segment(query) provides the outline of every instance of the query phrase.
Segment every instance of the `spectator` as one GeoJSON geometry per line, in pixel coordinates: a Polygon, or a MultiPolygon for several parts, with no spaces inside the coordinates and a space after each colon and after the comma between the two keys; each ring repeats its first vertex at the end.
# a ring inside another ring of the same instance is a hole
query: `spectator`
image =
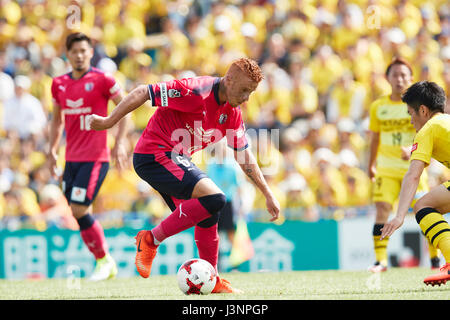
{"type": "Polygon", "coordinates": [[[27,139],[31,135],[42,134],[45,127],[47,119],[40,101],[29,93],[28,91],[31,85],[31,81],[29,77],[22,75],[18,75],[15,79],[15,96],[4,103],[3,125],[3,129],[7,131],[17,131],[21,139],[27,139]]]}
{"type": "MultiPolygon", "coordinates": [[[[348,168],[342,162],[321,164],[326,172],[367,170],[367,140],[364,130],[370,103],[391,91],[384,75],[384,68],[395,55],[413,62],[415,80],[428,79],[440,84],[447,92],[447,110],[450,114],[450,32],[449,5],[444,1],[423,2],[402,0],[395,3],[375,1],[262,1],[202,1],[188,7],[184,1],[166,3],[159,1],[106,1],[82,2],[78,4],[83,13],[79,25],[70,26],[88,32],[92,38],[95,52],[91,64],[113,74],[128,92],[140,84],[151,83],[198,74],[221,76],[235,57],[247,56],[256,60],[264,71],[265,78],[246,104],[242,105],[248,129],[280,129],[290,131],[291,139],[275,147],[265,166],[271,167],[276,157],[282,160],[270,182],[277,185],[288,181],[290,176],[302,175],[315,197],[319,174],[311,169],[317,165],[313,156],[319,148],[327,148],[337,155],[347,149],[354,153],[358,161],[348,168]],[[134,51],[127,51],[130,38],[138,41],[134,51]],[[376,12],[369,10],[376,5],[376,12]]],[[[9,205],[21,192],[10,192],[17,172],[29,176],[28,187],[38,195],[44,186],[56,182],[42,173],[41,161],[47,135],[44,119],[48,118],[53,108],[48,89],[49,78],[69,72],[63,51],[67,22],[63,6],[56,1],[44,2],[0,0],[0,138],[0,194],[9,205]]],[[[134,134],[129,134],[129,144],[133,146],[155,109],[149,106],[132,112],[134,134]]],[[[157,197],[136,191],[136,187],[131,181],[125,185],[136,192],[128,197],[128,206],[118,205],[122,216],[134,200],[138,206],[148,196],[152,199],[150,213],[158,211],[157,197]]],[[[295,196],[303,197],[306,192],[293,185],[293,190],[286,193],[286,207],[297,206],[304,210],[303,202],[294,201],[295,196]]],[[[364,183],[353,176],[343,178],[348,193],[359,190],[358,185],[364,183]]],[[[447,173],[430,167],[430,179],[441,182],[447,173]]],[[[318,204],[318,211],[310,216],[314,219],[326,217],[318,204]]],[[[64,148],[60,148],[59,167],[64,165],[64,148]]],[[[111,210],[114,201],[98,202],[98,208],[105,204],[111,210]]],[[[259,160],[265,157],[263,147],[259,160]]],[[[358,203],[364,203],[362,195],[358,203]]]]}
{"type": "Polygon", "coordinates": [[[11,99],[14,95],[14,82],[10,75],[6,73],[3,71],[6,67],[6,57],[5,52],[0,50],[0,104],[6,100],[7,100],[11,99]]]}

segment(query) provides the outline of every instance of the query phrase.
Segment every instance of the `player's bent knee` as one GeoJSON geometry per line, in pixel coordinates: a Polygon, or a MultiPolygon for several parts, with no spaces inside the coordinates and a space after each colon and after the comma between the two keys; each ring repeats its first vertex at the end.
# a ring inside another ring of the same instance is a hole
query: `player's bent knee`
{"type": "Polygon", "coordinates": [[[216,214],[217,213],[225,206],[226,202],[226,196],[222,193],[218,193],[210,195],[209,195],[198,198],[199,201],[204,208],[212,215],[216,214]]]}
{"type": "Polygon", "coordinates": [[[424,197],[420,197],[415,203],[413,207],[413,212],[417,214],[421,209],[426,208],[431,206],[427,203],[427,202],[424,197]]]}
{"type": "Polygon", "coordinates": [[[212,216],[204,220],[196,225],[203,228],[208,228],[213,226],[218,223],[220,210],[225,206],[226,202],[226,196],[222,193],[218,193],[216,194],[210,195],[198,198],[198,199],[201,204],[212,216]]]}
{"type": "Polygon", "coordinates": [[[423,207],[421,201],[420,203],[420,198],[414,205],[413,207],[413,211],[416,215],[416,217],[418,213],[423,207]]]}

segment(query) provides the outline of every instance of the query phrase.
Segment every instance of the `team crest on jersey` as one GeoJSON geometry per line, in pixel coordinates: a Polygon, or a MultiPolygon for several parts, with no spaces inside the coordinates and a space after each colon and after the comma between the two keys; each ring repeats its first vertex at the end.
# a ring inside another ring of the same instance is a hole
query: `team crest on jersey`
{"type": "Polygon", "coordinates": [[[94,87],[94,83],[92,82],[87,82],[89,83],[85,83],[85,91],[90,92],[88,91],[92,91],[94,87]]]}
{"type": "Polygon", "coordinates": [[[224,124],[227,119],[227,115],[225,114],[221,114],[219,118],[219,122],[220,124],[224,124]]]}
{"type": "Polygon", "coordinates": [[[168,91],[168,95],[170,98],[174,98],[181,97],[181,95],[180,91],[179,91],[175,89],[169,89],[168,91]]]}

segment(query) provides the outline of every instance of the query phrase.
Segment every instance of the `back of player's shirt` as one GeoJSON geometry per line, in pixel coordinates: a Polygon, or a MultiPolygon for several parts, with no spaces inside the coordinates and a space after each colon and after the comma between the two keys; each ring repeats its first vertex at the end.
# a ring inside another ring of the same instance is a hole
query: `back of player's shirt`
{"type": "Polygon", "coordinates": [[[120,92],[120,87],[112,77],[95,68],[90,68],[88,72],[78,79],[73,79],[70,73],[54,78],[52,85],[52,95],[54,100],[60,107],[65,119],[66,143],[66,161],[80,162],[99,161],[109,161],[110,157],[110,153],[107,143],[107,130],[97,131],[89,129],[87,118],[88,115],[95,114],[102,116],[107,116],[108,110],[108,100],[116,95],[120,92]]]}
{"type": "Polygon", "coordinates": [[[227,103],[220,105],[218,94],[220,78],[204,76],[158,83],[148,86],[149,94],[153,106],[159,106],[150,120],[135,148],[136,153],[150,154],[162,151],[172,151],[189,156],[199,150],[226,137],[229,146],[237,150],[244,149],[248,146],[240,107],[233,107],[227,103]]]}
{"type": "Polygon", "coordinates": [[[412,146],[415,133],[415,129],[411,123],[411,118],[407,111],[407,105],[402,102],[392,101],[388,95],[375,101],[370,108],[370,118],[369,129],[380,134],[380,142],[376,160],[377,164],[377,174],[395,178],[402,178],[408,169],[409,165],[408,161],[402,159],[402,147],[408,147],[412,146]]]}
{"type": "Polygon", "coordinates": [[[437,114],[430,119],[419,131],[415,137],[410,160],[420,160],[429,165],[431,158],[433,158],[441,163],[450,169],[450,114],[437,114]]]}

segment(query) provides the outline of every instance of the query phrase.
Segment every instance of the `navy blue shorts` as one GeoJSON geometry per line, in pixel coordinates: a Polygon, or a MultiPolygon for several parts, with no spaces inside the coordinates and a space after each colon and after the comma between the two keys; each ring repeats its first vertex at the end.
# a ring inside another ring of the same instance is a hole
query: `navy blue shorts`
{"type": "Polygon", "coordinates": [[[159,192],[170,208],[173,211],[181,200],[186,200],[191,198],[193,190],[198,181],[208,176],[196,166],[187,156],[175,154],[169,151],[152,154],[144,154],[134,153],[133,160],[134,169],[139,176],[156,190],[159,192]]]}
{"type": "Polygon", "coordinates": [[[109,168],[109,162],[66,162],[65,168],[63,174],[62,189],[66,198],[69,203],[74,203],[89,206],[94,200],[105,178],[109,168]]]}

